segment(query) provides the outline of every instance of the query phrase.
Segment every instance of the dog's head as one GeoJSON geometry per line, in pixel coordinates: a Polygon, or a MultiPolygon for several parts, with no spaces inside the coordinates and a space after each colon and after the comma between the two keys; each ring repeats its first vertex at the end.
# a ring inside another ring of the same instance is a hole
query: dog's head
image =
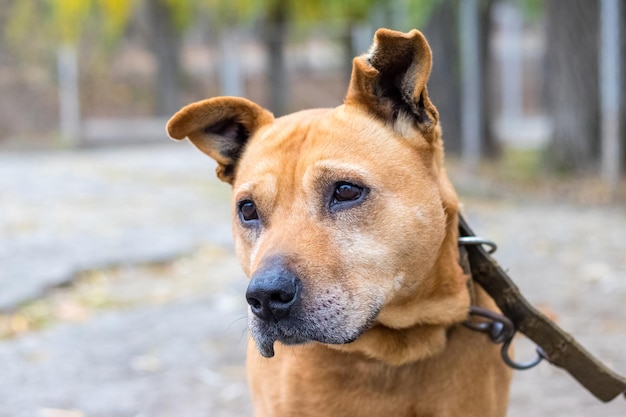
{"type": "Polygon", "coordinates": [[[443,148],[437,110],[429,99],[426,85],[431,69],[431,51],[423,35],[415,30],[405,34],[383,29],[377,31],[371,52],[355,59],[351,83],[344,104],[334,109],[309,110],[278,118],[254,103],[241,98],[219,97],[184,106],[168,123],[168,133],[175,139],[189,138],[194,145],[217,161],[217,176],[233,186],[233,227],[237,255],[250,281],[246,295],[250,307],[249,326],[261,355],[271,357],[274,353],[274,343],[297,344],[314,341],[364,353],[396,364],[418,357],[404,331],[420,328],[436,338],[438,343],[445,337],[443,327],[465,318],[468,302],[464,277],[457,263],[456,231],[457,199],[443,169],[443,148]],[[403,345],[400,354],[393,343],[403,345]]]}

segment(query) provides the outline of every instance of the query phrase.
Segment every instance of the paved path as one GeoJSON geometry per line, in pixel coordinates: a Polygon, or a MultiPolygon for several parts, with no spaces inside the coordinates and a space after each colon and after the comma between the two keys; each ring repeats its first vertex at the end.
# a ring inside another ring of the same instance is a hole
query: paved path
{"type": "Polygon", "coordinates": [[[210,160],[186,143],[166,143],[160,146],[52,153],[0,153],[0,310],[7,309],[39,295],[47,288],[70,280],[77,271],[109,265],[129,264],[166,259],[188,252],[202,243],[230,244],[230,230],[227,222],[229,186],[217,183],[210,160]]]}
{"type": "MultiPolygon", "coordinates": [[[[104,264],[128,264],[192,253],[156,268],[126,267],[103,273],[107,279],[86,279],[86,283],[49,292],[41,301],[51,300],[57,320],[44,329],[0,342],[0,417],[181,417],[212,416],[225,417],[251,415],[244,370],[245,326],[244,280],[230,245],[227,205],[229,188],[213,180],[212,166],[203,156],[185,145],[168,144],[154,148],[60,153],[53,155],[0,155],[0,201],[2,205],[0,245],[0,295],[26,284],[32,288],[11,301],[35,296],[51,285],[70,278],[75,270],[97,268],[104,264]],[[103,307],[81,311],[83,299],[95,296],[103,307]]],[[[614,207],[584,207],[465,197],[465,211],[475,231],[496,240],[500,246],[497,257],[532,302],[553,311],[562,325],[616,371],[626,375],[626,210],[614,207]]],[[[515,373],[509,417],[581,417],[586,416],[623,417],[626,413],[626,401],[620,399],[602,405],[562,372],[542,363],[538,369],[515,373]]],[[[532,354],[522,344],[518,355],[532,354]]]]}

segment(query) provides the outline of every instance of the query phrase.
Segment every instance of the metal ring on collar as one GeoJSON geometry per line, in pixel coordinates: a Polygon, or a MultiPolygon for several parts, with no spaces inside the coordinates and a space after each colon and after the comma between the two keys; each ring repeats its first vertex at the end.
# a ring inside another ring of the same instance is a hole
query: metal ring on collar
{"type": "Polygon", "coordinates": [[[462,236],[464,237],[459,237],[458,242],[461,245],[484,245],[488,247],[487,253],[490,254],[494,253],[497,249],[496,243],[490,240],[483,238],[475,236],[462,236]]]}

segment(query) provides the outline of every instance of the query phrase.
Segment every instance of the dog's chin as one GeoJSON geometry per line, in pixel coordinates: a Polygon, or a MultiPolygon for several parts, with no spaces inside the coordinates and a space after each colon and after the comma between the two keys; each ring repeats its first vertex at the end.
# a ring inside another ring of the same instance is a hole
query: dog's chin
{"type": "Polygon", "coordinates": [[[374,317],[366,321],[363,325],[351,330],[342,329],[340,332],[337,328],[331,331],[328,328],[322,329],[317,326],[297,325],[298,326],[289,325],[289,321],[285,322],[265,322],[253,316],[249,318],[249,329],[259,352],[263,357],[270,358],[275,356],[274,343],[279,342],[285,345],[298,345],[313,342],[336,345],[349,343],[353,342],[371,327],[374,317]]]}

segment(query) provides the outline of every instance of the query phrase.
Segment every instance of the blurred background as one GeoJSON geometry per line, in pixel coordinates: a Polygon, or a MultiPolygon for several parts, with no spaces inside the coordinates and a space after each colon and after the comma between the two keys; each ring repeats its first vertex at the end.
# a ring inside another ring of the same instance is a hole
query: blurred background
{"type": "MultiPolygon", "coordinates": [[[[625,129],[626,7],[624,0],[229,0],[0,0],[0,363],[0,416],[88,417],[131,416],[227,416],[251,414],[245,379],[246,309],[243,294],[247,283],[234,257],[230,231],[229,187],[213,178],[214,164],[186,143],[171,143],[165,133],[165,121],[184,104],[218,95],[244,96],[281,115],[302,109],[340,105],[347,89],[353,57],[367,51],[376,28],[419,29],[428,37],[435,60],[428,90],[441,115],[449,171],[474,230],[501,243],[497,258],[534,303],[540,305],[604,361],[626,374],[626,239],[625,129]]],[[[626,404],[599,404],[566,375],[546,365],[516,376],[510,415],[624,416],[626,404]]]]}
{"type": "Polygon", "coordinates": [[[2,39],[0,45],[2,95],[0,103],[0,145],[4,148],[49,148],[156,139],[162,132],[162,121],[186,103],[217,95],[247,96],[280,115],[308,107],[333,106],[342,101],[350,73],[352,58],[368,50],[375,28],[388,27],[404,31],[419,27],[428,37],[434,52],[434,71],[429,85],[442,115],[448,153],[464,156],[469,166],[484,158],[506,157],[509,150],[538,151],[534,157],[542,168],[558,173],[601,173],[614,188],[626,154],[619,138],[623,138],[624,94],[620,94],[622,81],[624,8],[621,1],[459,0],[349,0],[343,1],[321,0],[302,2],[286,0],[157,0],[2,0],[0,16],[2,39]]]}

